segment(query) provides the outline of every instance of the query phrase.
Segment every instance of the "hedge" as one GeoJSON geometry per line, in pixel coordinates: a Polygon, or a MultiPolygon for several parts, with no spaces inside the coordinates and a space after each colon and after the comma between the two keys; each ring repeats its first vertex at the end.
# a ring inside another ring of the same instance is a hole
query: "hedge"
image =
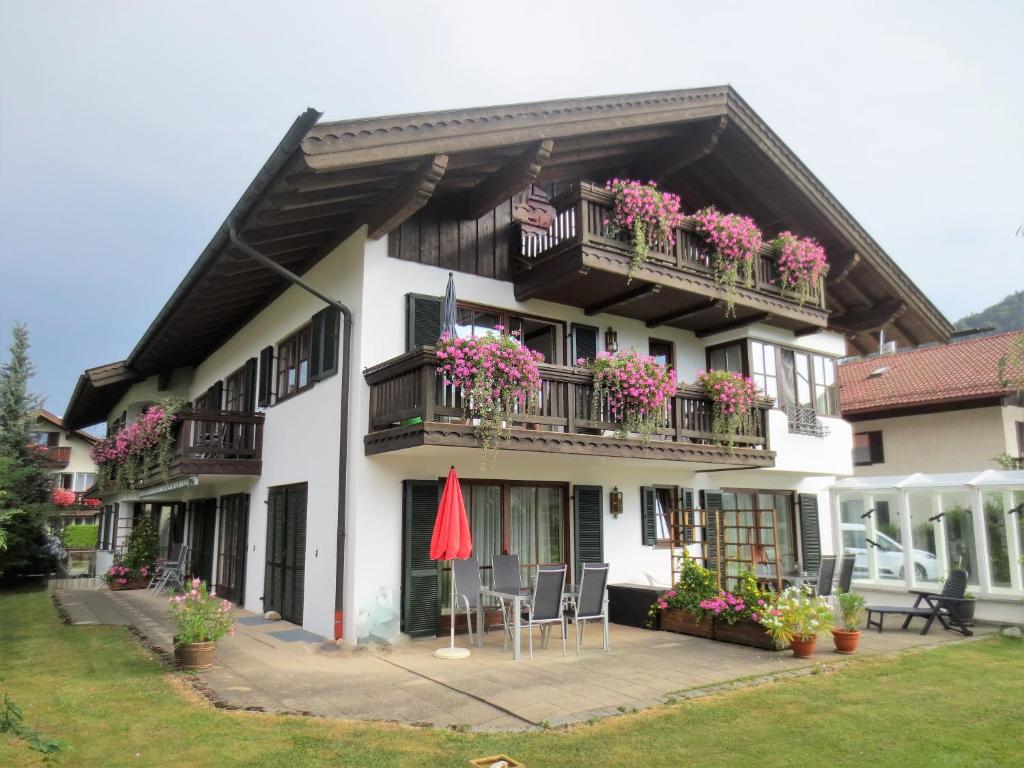
{"type": "Polygon", "coordinates": [[[63,531],[63,538],[65,547],[69,549],[82,548],[95,548],[98,542],[99,526],[95,524],[89,525],[76,525],[68,524],[63,531]]]}

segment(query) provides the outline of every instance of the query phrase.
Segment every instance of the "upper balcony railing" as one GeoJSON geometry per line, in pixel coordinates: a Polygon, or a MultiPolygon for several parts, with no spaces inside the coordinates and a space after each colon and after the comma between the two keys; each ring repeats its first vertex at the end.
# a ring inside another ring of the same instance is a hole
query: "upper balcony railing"
{"type": "MultiPolygon", "coordinates": [[[[520,450],[694,460],[771,467],[774,455],[768,450],[767,417],[768,401],[759,404],[751,428],[736,435],[734,451],[720,445],[720,437],[713,432],[713,404],[700,387],[681,387],[666,405],[659,425],[648,440],[614,437],[619,425],[611,415],[607,398],[594,399],[593,375],[584,369],[540,364],[541,388],[536,406],[512,415],[511,438],[501,445],[520,450]]],[[[370,390],[369,432],[365,441],[368,455],[425,444],[475,446],[472,419],[467,418],[463,393],[457,387],[445,386],[436,373],[436,355],[431,347],[410,352],[364,371],[370,390]]]]}
{"type": "MultiPolygon", "coordinates": [[[[582,246],[625,254],[631,253],[627,235],[624,231],[615,234],[606,222],[613,219],[614,195],[602,186],[588,182],[580,182],[551,200],[556,212],[555,221],[543,235],[523,238],[518,261],[520,270],[527,269],[544,258],[575,246],[582,246]]],[[[676,231],[676,242],[672,245],[653,245],[650,250],[648,263],[707,278],[714,282],[713,252],[696,232],[694,219],[688,216],[676,231]]],[[[753,291],[775,298],[780,297],[778,257],[769,245],[762,245],[753,274],[753,291]]],[[[822,280],[806,305],[824,309],[824,285],[822,280]]]]}
{"type": "Polygon", "coordinates": [[[71,446],[42,446],[35,444],[30,444],[30,448],[38,452],[43,461],[52,467],[62,468],[68,466],[71,456],[71,446]]]}

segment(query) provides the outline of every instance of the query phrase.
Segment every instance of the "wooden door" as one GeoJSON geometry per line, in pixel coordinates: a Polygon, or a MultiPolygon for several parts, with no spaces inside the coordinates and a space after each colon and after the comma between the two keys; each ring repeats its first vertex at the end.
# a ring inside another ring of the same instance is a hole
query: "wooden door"
{"type": "Polygon", "coordinates": [[[215,557],[215,541],[214,537],[216,525],[217,501],[213,498],[190,502],[190,563],[192,575],[203,580],[209,585],[213,585],[213,568],[215,557]]]}
{"type": "Polygon", "coordinates": [[[244,602],[244,590],[249,500],[249,494],[235,494],[220,497],[220,529],[218,543],[217,570],[217,589],[218,595],[240,605],[244,602]]]}
{"type": "Polygon", "coordinates": [[[296,624],[302,625],[304,597],[304,568],[308,485],[304,483],[295,485],[272,487],[268,491],[267,549],[266,556],[264,593],[264,611],[276,610],[282,618],[296,624]]]}

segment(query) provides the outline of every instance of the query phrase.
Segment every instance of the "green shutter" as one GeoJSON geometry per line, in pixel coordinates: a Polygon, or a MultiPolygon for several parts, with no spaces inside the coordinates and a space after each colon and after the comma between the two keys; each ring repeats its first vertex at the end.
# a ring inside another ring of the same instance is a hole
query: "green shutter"
{"type": "Polygon", "coordinates": [[[306,484],[287,486],[284,562],[283,605],[282,618],[300,626],[303,622],[304,596],[304,577],[307,503],[308,492],[306,484]]]}
{"type": "Polygon", "coordinates": [[[401,623],[401,630],[412,637],[433,636],[437,634],[440,604],[438,598],[440,564],[430,559],[429,549],[439,501],[439,484],[435,481],[406,480],[403,484],[403,581],[401,623]]]}
{"type": "Polygon", "coordinates": [[[811,572],[817,571],[820,565],[821,555],[820,528],[817,496],[813,494],[798,494],[798,501],[800,516],[800,526],[802,550],[801,557],[802,569],[811,572]]]}
{"type": "Polygon", "coordinates": [[[719,539],[718,519],[714,511],[721,511],[723,507],[722,493],[717,490],[702,490],[701,495],[701,506],[706,516],[704,533],[707,544],[707,560],[706,567],[717,572],[719,567],[718,537],[719,539]]]}
{"type": "Polygon", "coordinates": [[[584,563],[603,563],[603,490],[601,486],[590,486],[576,485],[573,490],[574,494],[575,558],[575,583],[579,583],[584,563]]]}
{"type": "Polygon", "coordinates": [[[571,327],[572,349],[572,365],[580,358],[589,361],[596,357],[598,350],[598,337],[599,329],[595,327],[573,323],[571,327]]]}
{"type": "Polygon", "coordinates": [[[208,388],[206,395],[206,411],[221,411],[223,408],[223,381],[219,380],[208,388]]]}
{"type": "Polygon", "coordinates": [[[259,380],[257,405],[262,408],[267,407],[271,404],[274,375],[273,365],[274,359],[274,350],[272,346],[268,346],[261,350],[259,357],[259,380]]]}
{"type": "Polygon", "coordinates": [[[407,297],[407,351],[421,347],[435,345],[440,337],[442,330],[442,311],[443,299],[440,297],[409,293],[407,297]]]}
{"type": "Polygon", "coordinates": [[[244,367],[245,396],[244,400],[243,407],[247,413],[251,413],[255,411],[256,407],[257,369],[257,359],[254,357],[247,360],[244,367]]]}
{"type": "Polygon", "coordinates": [[[328,307],[314,314],[311,321],[311,380],[315,381],[324,379],[338,372],[338,336],[340,317],[340,313],[335,307],[328,307]]]}
{"type": "Polygon", "coordinates": [[[266,559],[263,602],[264,611],[276,610],[280,613],[282,609],[282,594],[285,536],[285,513],[286,491],[284,487],[268,488],[266,559]]]}
{"type": "Polygon", "coordinates": [[[642,545],[648,546],[652,546],[656,543],[657,527],[657,496],[654,487],[641,487],[641,511],[642,545]]]}

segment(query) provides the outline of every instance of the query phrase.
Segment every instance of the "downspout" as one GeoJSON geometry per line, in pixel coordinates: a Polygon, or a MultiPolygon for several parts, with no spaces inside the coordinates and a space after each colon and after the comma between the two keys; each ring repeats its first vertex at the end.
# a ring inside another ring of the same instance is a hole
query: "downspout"
{"type": "Polygon", "coordinates": [[[343,317],[341,369],[341,409],[339,423],[340,431],[337,516],[334,636],[335,640],[343,638],[344,602],[344,577],[346,532],[349,411],[351,364],[351,346],[353,319],[351,310],[343,303],[330,297],[299,276],[255,249],[240,238],[233,221],[229,221],[228,226],[230,240],[242,253],[338,310],[343,317]]]}

